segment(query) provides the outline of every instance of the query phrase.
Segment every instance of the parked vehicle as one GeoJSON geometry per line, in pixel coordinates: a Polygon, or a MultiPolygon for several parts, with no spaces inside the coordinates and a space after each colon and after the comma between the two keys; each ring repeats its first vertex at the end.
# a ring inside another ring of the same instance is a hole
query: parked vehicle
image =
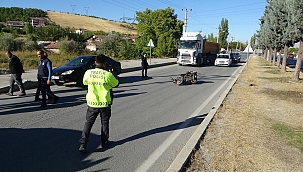
{"type": "Polygon", "coordinates": [[[178,48],[177,63],[180,65],[187,65],[204,66],[208,64],[209,64],[213,65],[217,56],[217,54],[219,51],[219,43],[209,42],[205,39],[204,40],[202,36],[200,33],[192,32],[185,32],[181,37],[179,42],[178,43],[178,48]]]}
{"type": "Polygon", "coordinates": [[[238,64],[241,60],[241,56],[239,52],[231,52],[230,54],[232,61],[233,62],[237,62],[238,64]]]}
{"type": "Polygon", "coordinates": [[[294,58],[294,54],[288,54],[288,56],[286,57],[290,58],[294,58]]]}
{"type": "Polygon", "coordinates": [[[215,61],[215,66],[231,66],[232,62],[232,60],[230,54],[218,54],[218,55],[215,61]]]}
{"type": "MultiPolygon", "coordinates": [[[[74,58],[68,62],[64,65],[53,69],[52,81],[57,85],[61,85],[65,83],[72,82],[76,82],[78,86],[83,86],[83,77],[86,70],[90,69],[95,68],[95,56],[97,55],[88,55],[84,56],[78,56],[74,58]]],[[[107,57],[106,62],[106,67],[104,67],[108,70],[113,70],[113,74],[116,76],[120,74],[121,72],[121,63],[112,59],[109,57],[107,57]]]]}

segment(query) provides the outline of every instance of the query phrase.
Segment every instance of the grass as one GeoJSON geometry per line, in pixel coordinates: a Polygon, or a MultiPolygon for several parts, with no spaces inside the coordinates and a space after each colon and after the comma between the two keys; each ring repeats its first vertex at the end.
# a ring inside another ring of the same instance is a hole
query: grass
{"type": "Polygon", "coordinates": [[[136,25],[131,25],[127,23],[118,22],[106,20],[104,19],[77,15],[60,12],[47,11],[47,15],[51,21],[55,22],[56,23],[63,27],[68,27],[77,29],[81,28],[86,29],[92,31],[99,31],[101,30],[105,32],[109,32],[113,31],[127,34],[138,35],[136,25]],[[123,24],[123,27],[120,25],[123,24]]]}
{"type": "MultiPolygon", "coordinates": [[[[39,59],[36,54],[36,51],[26,51],[24,52],[13,52],[13,54],[20,58],[20,59],[23,64],[25,70],[32,69],[37,69],[37,66],[39,59]]],[[[65,53],[56,54],[48,53],[49,57],[48,57],[52,62],[53,67],[64,65],[67,62],[73,58],[82,54],[63,54],[65,53]]],[[[8,70],[9,58],[6,57],[4,51],[0,51],[0,70],[8,70]]],[[[95,54],[93,53],[88,53],[90,54],[95,54]]],[[[83,53],[86,54],[88,54],[87,53],[83,53]]]]}
{"type": "Polygon", "coordinates": [[[259,79],[263,79],[267,80],[280,82],[284,83],[289,81],[290,80],[292,79],[289,77],[258,77],[259,79]]]}
{"type": "Polygon", "coordinates": [[[298,91],[286,90],[279,90],[267,88],[267,89],[260,92],[263,94],[265,94],[270,96],[276,99],[285,100],[298,104],[300,104],[303,100],[303,93],[298,91]]]}
{"type": "Polygon", "coordinates": [[[273,70],[268,70],[264,71],[264,72],[272,74],[280,74],[281,73],[280,70],[275,69],[273,70]]]}
{"type": "Polygon", "coordinates": [[[303,128],[301,127],[296,128],[289,126],[288,126],[284,124],[277,123],[277,124],[272,125],[272,129],[277,132],[282,136],[286,138],[288,143],[291,145],[298,147],[302,152],[303,150],[303,128]]]}

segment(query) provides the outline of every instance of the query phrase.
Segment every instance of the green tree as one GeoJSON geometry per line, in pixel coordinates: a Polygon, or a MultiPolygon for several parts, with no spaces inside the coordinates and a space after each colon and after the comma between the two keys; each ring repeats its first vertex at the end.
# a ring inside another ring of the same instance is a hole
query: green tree
{"type": "Polygon", "coordinates": [[[213,33],[212,32],[210,35],[209,33],[207,37],[208,41],[212,42],[216,42],[217,40],[216,36],[215,38],[213,33]]]}
{"type": "Polygon", "coordinates": [[[159,57],[168,56],[174,56],[177,52],[176,45],[180,38],[182,34],[182,30],[183,22],[177,19],[177,15],[174,14],[174,10],[170,8],[160,9],[153,11],[147,9],[142,12],[136,12],[136,18],[138,22],[137,29],[140,36],[137,40],[136,43],[139,53],[146,52],[149,50],[148,44],[150,39],[152,39],[154,46],[153,50],[153,54],[159,57]]]}
{"type": "Polygon", "coordinates": [[[228,41],[227,43],[227,38],[229,34],[228,20],[224,18],[222,18],[221,23],[218,27],[219,31],[219,36],[218,40],[220,45],[220,47],[224,48],[226,47],[227,49],[228,41]]]}
{"type": "Polygon", "coordinates": [[[293,39],[291,39],[295,42],[300,42],[300,45],[297,60],[296,65],[293,76],[292,80],[299,80],[299,77],[302,63],[303,55],[303,24],[302,20],[303,16],[303,0],[294,0],[290,1],[286,1],[288,2],[288,6],[287,6],[290,18],[289,25],[293,27],[290,28],[292,28],[289,32],[293,39]]]}
{"type": "Polygon", "coordinates": [[[4,51],[11,50],[9,51],[13,51],[15,50],[14,47],[15,49],[14,44],[14,38],[12,34],[8,34],[6,33],[2,35],[1,34],[0,41],[0,49],[4,51]]]}

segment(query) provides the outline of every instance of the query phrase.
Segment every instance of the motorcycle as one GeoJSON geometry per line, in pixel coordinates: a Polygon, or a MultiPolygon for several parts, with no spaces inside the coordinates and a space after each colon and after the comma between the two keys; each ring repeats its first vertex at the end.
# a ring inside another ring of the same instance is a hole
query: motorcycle
{"type": "Polygon", "coordinates": [[[175,78],[171,78],[173,82],[174,83],[178,85],[188,85],[192,84],[197,83],[197,72],[195,71],[188,71],[184,74],[182,74],[178,77],[174,79],[175,78]]]}

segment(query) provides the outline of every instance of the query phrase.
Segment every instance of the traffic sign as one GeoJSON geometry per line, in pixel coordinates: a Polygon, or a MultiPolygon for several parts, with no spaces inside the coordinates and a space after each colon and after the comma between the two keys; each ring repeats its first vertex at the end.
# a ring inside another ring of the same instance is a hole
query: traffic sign
{"type": "Polygon", "coordinates": [[[154,47],[154,45],[152,41],[152,40],[151,38],[147,46],[154,47]]]}

